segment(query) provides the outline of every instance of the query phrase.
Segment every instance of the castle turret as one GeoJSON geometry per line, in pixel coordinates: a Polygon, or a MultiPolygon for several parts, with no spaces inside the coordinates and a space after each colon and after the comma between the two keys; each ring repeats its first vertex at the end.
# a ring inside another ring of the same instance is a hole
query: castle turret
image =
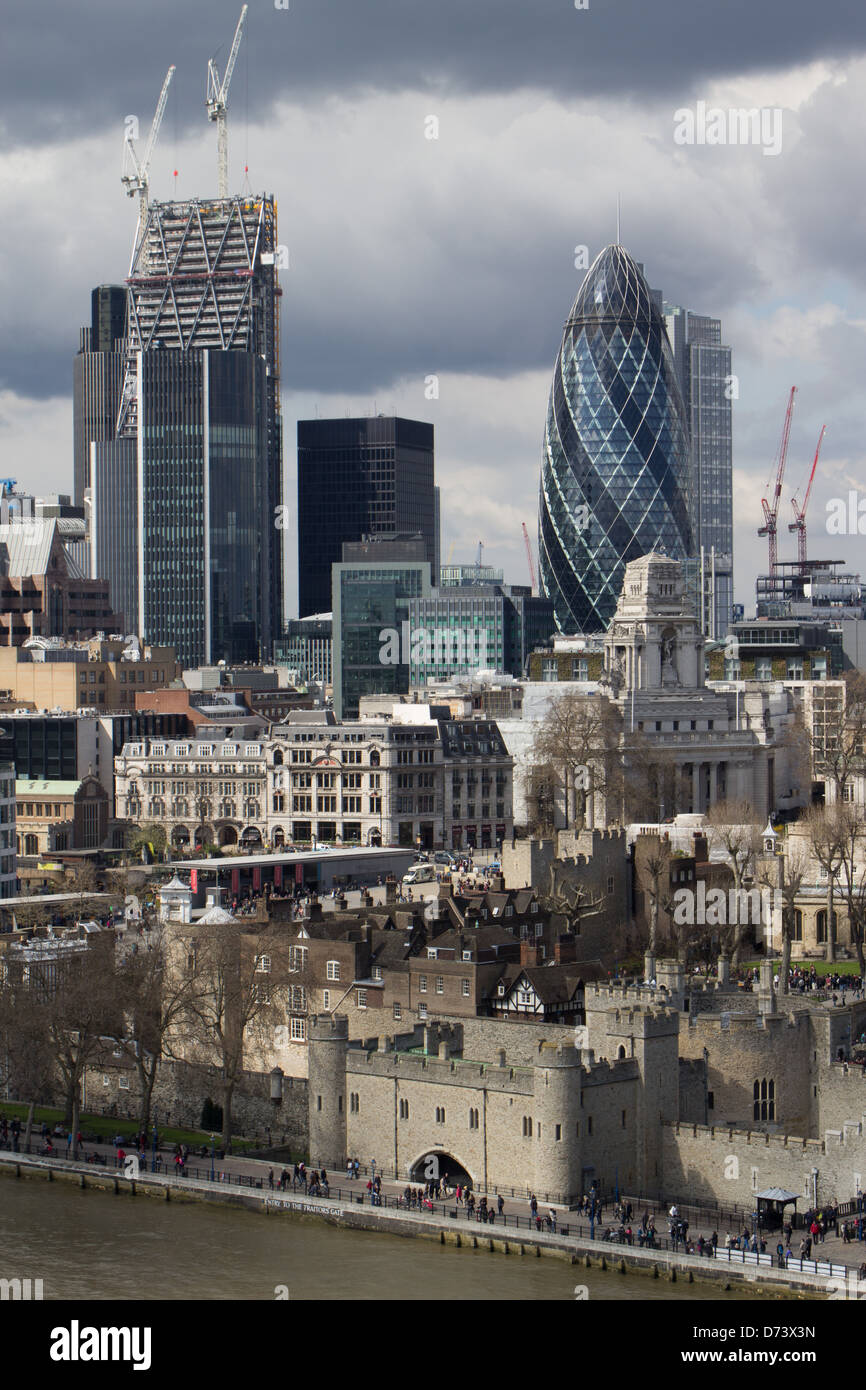
{"type": "Polygon", "coordinates": [[[310,1019],[308,1054],[309,1150],[311,1164],[324,1164],[331,1168],[344,1166],[347,1155],[346,1109],[346,1068],[348,1045],[348,1020],[346,1016],[317,1015],[310,1019]]]}
{"type": "Polygon", "coordinates": [[[581,1194],[582,1167],[581,1160],[581,1143],[576,1137],[580,1111],[581,1069],[580,1054],[573,1045],[540,1043],[535,1064],[534,1089],[538,1132],[534,1144],[534,1180],[537,1191],[548,1193],[555,1201],[566,1202],[581,1194]]]}

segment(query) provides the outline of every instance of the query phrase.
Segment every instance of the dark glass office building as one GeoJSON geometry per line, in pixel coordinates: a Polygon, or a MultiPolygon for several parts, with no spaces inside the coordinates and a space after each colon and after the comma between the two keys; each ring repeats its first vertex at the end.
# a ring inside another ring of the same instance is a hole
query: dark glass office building
{"type": "Polygon", "coordinates": [[[83,507],[85,490],[90,486],[91,444],[95,441],[102,442],[114,439],[123,379],[127,292],[125,286],[108,284],[94,288],[91,297],[91,323],[81,329],[79,351],[73,362],[73,445],[74,499],[76,506],[83,507]]]}
{"type": "Polygon", "coordinates": [[[137,471],[139,543],[139,629],[151,643],[175,645],[179,659],[190,665],[257,660],[261,615],[268,609],[262,598],[270,589],[268,534],[261,524],[268,499],[267,378],[264,360],[248,352],[164,351],[142,354],[139,370],[141,439],[137,471]]]}
{"type": "Polygon", "coordinates": [[[557,626],[563,632],[605,631],[613,617],[627,562],[656,548],[679,560],[692,554],[690,507],[690,459],[688,425],[658,297],[652,294],[640,267],[620,245],[604,249],[588,271],[566,323],[551,390],[544,441],[539,508],[539,559],[543,592],[553,600],[557,626]]]}
{"type": "Polygon", "coordinates": [[[409,692],[411,642],[409,616],[409,600],[430,595],[431,568],[424,541],[407,537],[384,537],[370,542],[344,545],[341,562],[333,566],[333,705],[338,720],[357,717],[361,695],[399,695],[409,692]]]}
{"type": "Polygon", "coordinates": [[[434,432],[431,424],[395,417],[375,417],[298,421],[298,522],[299,616],[303,617],[331,610],[331,566],[341,561],[343,542],[359,542],[367,535],[420,534],[424,542],[424,554],[436,582],[438,531],[434,479],[434,432]]]}

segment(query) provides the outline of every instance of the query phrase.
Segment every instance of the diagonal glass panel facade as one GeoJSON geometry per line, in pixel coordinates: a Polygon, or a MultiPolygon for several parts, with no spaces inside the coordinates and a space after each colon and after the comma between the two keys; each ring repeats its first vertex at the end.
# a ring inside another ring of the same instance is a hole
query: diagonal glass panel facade
{"type": "Polygon", "coordinates": [[[656,548],[679,560],[691,554],[689,437],[687,420],[662,315],[639,266],[620,245],[604,249],[587,273],[566,324],[551,388],[545,433],[539,504],[539,556],[542,588],[553,601],[558,628],[565,632],[605,631],[613,617],[627,562],[656,548]]]}

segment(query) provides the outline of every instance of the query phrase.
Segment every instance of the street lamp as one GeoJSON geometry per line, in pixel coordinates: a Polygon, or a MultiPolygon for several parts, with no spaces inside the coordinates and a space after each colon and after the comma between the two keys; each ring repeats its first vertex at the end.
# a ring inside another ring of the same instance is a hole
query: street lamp
{"type": "Polygon", "coordinates": [[[215,1136],[212,1132],[211,1137],[211,1156],[210,1179],[213,1183],[214,1179],[215,1181],[214,1158],[215,1136]]]}

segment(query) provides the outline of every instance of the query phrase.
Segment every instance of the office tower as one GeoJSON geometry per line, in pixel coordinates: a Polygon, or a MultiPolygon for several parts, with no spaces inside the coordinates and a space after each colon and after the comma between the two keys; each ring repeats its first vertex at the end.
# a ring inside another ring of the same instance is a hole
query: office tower
{"type": "Polygon", "coordinates": [[[692,481],[692,525],[696,590],[704,595],[701,610],[704,635],[722,640],[732,619],[733,593],[733,556],[731,350],[722,344],[720,320],[696,314],[666,303],[664,313],[675,367],[690,426],[692,481]]]}
{"type": "Polygon", "coordinates": [[[91,295],[91,323],[81,329],[79,351],[73,362],[73,444],[74,498],[76,506],[83,507],[85,490],[90,486],[90,454],[92,441],[104,441],[114,439],[124,371],[124,346],[127,292],[125,286],[108,284],[95,288],[91,295]]]}
{"type": "Polygon", "coordinates": [[[381,415],[374,417],[298,421],[298,525],[299,611],[300,618],[331,609],[331,567],[342,560],[342,545],[378,535],[415,534],[423,537],[425,557],[435,577],[437,563],[433,425],[412,420],[381,415]]]}
{"type": "Polygon", "coordinates": [[[640,268],[621,245],[605,247],[587,273],[566,323],[551,389],[544,442],[539,507],[539,557],[542,591],[553,600],[557,624],[562,632],[605,631],[614,614],[627,562],[655,549],[679,560],[691,554],[689,437],[686,414],[660,308],[640,268]]]}
{"type": "Polygon", "coordinates": [[[408,599],[407,612],[412,638],[410,656],[410,685],[423,686],[432,680],[470,675],[480,670],[490,670],[518,677],[524,676],[530,652],[537,646],[550,640],[555,627],[552,600],[533,596],[529,587],[479,582],[475,584],[449,585],[433,588],[429,595],[408,599]]]}
{"type": "Polygon", "coordinates": [[[273,639],[282,629],[282,530],[278,525],[282,496],[276,209],[271,197],[152,202],[137,239],[130,276],[125,372],[116,443],[94,451],[96,478],[93,525],[97,538],[93,564],[104,566],[109,547],[123,592],[135,588],[136,632],[151,643],[171,642],[187,665],[248,661],[271,655],[273,639]],[[135,555],[134,576],[119,558],[125,547],[135,555]]]}
{"type": "Polygon", "coordinates": [[[333,565],[333,706],[338,719],[357,717],[361,695],[407,693],[409,688],[411,644],[408,605],[410,599],[429,595],[431,586],[431,564],[425,539],[395,535],[342,545],[342,560],[333,565]]]}

